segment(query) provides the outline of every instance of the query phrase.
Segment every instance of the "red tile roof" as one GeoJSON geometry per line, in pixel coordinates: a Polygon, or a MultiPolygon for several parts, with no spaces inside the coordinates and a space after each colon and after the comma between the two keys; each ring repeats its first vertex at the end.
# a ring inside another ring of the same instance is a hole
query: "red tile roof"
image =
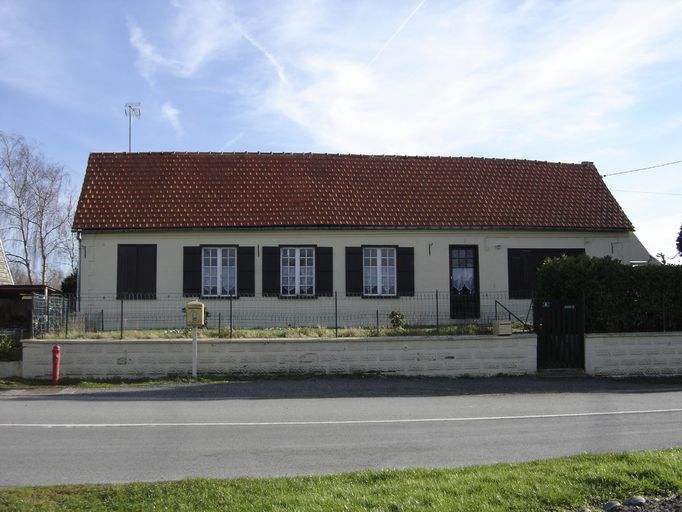
{"type": "Polygon", "coordinates": [[[385,227],[541,229],[583,230],[632,230],[632,225],[603,182],[593,163],[572,164],[484,158],[383,156],[316,154],[216,153],[169,153],[91,153],[74,223],[74,229],[91,230],[292,227],[385,227]]]}

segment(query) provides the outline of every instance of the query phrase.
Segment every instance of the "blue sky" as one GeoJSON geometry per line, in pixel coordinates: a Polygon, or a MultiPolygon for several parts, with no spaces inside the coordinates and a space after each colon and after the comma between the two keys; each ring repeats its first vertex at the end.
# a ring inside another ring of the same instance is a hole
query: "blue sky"
{"type": "MultiPolygon", "coordinates": [[[[123,105],[130,101],[141,101],[142,117],[133,124],[133,151],[271,151],[478,156],[574,162],[593,161],[603,174],[682,160],[682,1],[519,1],[503,0],[447,1],[434,0],[159,1],[0,0],[0,129],[39,143],[48,159],[64,164],[79,188],[90,151],[127,151],[127,125],[123,105]]],[[[682,163],[605,179],[651,253],[674,254],[674,241],[682,222],[682,163]]]]}

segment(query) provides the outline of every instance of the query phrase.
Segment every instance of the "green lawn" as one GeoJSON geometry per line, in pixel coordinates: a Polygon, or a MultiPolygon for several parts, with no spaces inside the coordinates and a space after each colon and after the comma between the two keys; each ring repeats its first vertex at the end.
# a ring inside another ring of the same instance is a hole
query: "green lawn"
{"type": "MultiPolygon", "coordinates": [[[[445,325],[438,328],[434,326],[408,326],[396,328],[382,326],[378,328],[338,328],[338,337],[406,336],[465,335],[491,334],[492,326],[485,324],[464,324],[462,325],[445,325]]],[[[335,328],[315,327],[289,327],[287,328],[268,328],[236,329],[232,330],[232,338],[242,339],[257,338],[333,338],[337,335],[335,328]]],[[[168,339],[191,338],[192,333],[191,329],[147,329],[143,330],[123,330],[123,339],[168,339]]],[[[93,332],[70,329],[67,335],[65,330],[48,332],[40,335],[38,339],[120,339],[120,331],[105,331],[93,332]]],[[[199,338],[223,339],[231,337],[229,328],[206,328],[199,330],[199,338]]]]}
{"type": "Polygon", "coordinates": [[[682,448],[668,450],[602,455],[584,455],[529,463],[477,466],[460,469],[433,469],[370,471],[335,475],[286,478],[222,480],[193,479],[176,482],[70,486],[0,489],[0,510],[129,511],[179,510],[264,511],[463,511],[468,512],[578,510],[585,505],[597,511],[608,499],[624,500],[633,495],[664,496],[682,489],[682,448]]]}
{"type": "MultiPolygon", "coordinates": [[[[115,388],[123,386],[130,387],[140,387],[164,385],[203,384],[216,384],[229,382],[234,379],[228,379],[228,377],[217,376],[213,377],[201,376],[195,379],[190,377],[170,377],[153,379],[149,378],[137,379],[126,379],[116,378],[99,380],[95,379],[61,378],[59,381],[59,386],[64,386],[84,388],[115,388]]],[[[40,387],[51,386],[51,379],[37,379],[7,378],[5,379],[0,379],[0,390],[23,388],[36,386],[40,387]]]]}

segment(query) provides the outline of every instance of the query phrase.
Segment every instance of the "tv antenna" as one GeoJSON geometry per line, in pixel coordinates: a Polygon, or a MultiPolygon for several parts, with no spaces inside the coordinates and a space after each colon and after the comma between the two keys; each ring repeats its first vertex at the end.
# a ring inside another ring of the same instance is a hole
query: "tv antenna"
{"type": "Polygon", "coordinates": [[[125,114],[128,118],[129,144],[128,152],[131,153],[131,129],[132,123],[131,123],[133,115],[137,119],[139,119],[141,114],[140,105],[139,101],[136,103],[125,103],[125,114]]]}

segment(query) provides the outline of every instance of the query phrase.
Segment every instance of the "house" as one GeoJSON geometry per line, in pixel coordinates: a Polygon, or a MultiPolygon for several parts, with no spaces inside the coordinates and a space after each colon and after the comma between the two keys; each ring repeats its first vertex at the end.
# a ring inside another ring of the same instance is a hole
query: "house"
{"type": "Polygon", "coordinates": [[[0,286],[5,285],[13,285],[14,282],[3,245],[0,239],[0,286]]]}
{"type": "Polygon", "coordinates": [[[90,157],[73,225],[80,238],[79,290],[81,310],[95,315],[125,307],[146,312],[139,316],[140,327],[164,326],[164,316],[195,296],[209,302],[208,308],[241,307],[243,323],[272,325],[288,321],[279,313],[311,319],[312,324],[332,324],[330,296],[341,302],[348,317],[366,323],[385,310],[412,311],[416,323],[453,322],[489,315],[494,301],[518,312],[526,311],[534,284],[536,267],[547,257],[568,254],[609,255],[630,265],[651,258],[634,233],[634,228],[591,162],[573,164],[509,159],[312,154],[216,153],[92,153],[90,157]],[[428,294],[435,294],[437,314],[420,312],[428,294]]]}

